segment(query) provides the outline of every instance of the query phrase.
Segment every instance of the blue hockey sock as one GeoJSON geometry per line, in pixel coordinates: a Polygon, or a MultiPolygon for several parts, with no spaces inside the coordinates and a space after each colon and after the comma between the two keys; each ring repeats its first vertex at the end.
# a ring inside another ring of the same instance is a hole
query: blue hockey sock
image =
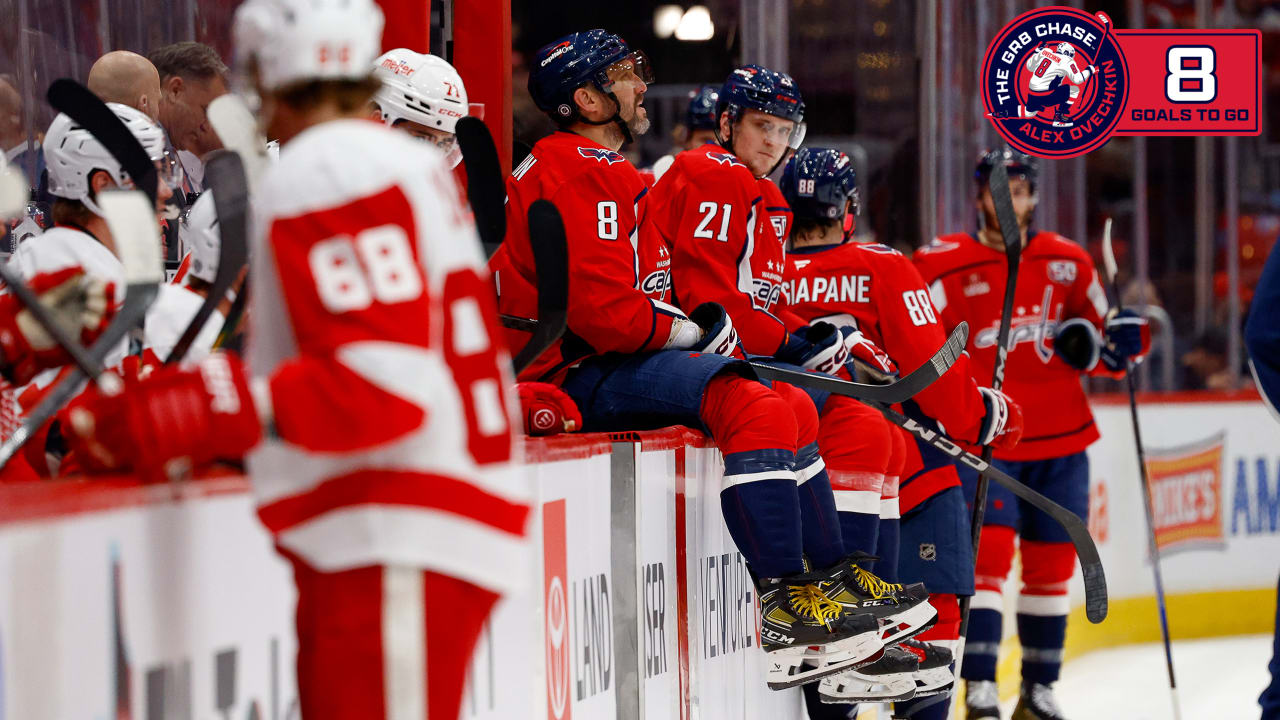
{"type": "Polygon", "coordinates": [[[1067,619],[1066,615],[1036,615],[1017,613],[1017,624],[1022,650],[1022,678],[1024,683],[1050,684],[1058,680],[1062,663],[1064,642],[1067,619]]]}
{"type": "Polygon", "coordinates": [[[873,572],[886,582],[893,583],[899,582],[898,565],[900,538],[900,518],[880,518],[876,553],[881,560],[874,562],[873,572]]]}
{"type": "Polygon", "coordinates": [[[730,534],[752,570],[761,578],[779,578],[803,572],[801,518],[794,472],[794,454],[788,450],[765,449],[726,454],[722,489],[720,494],[723,516],[730,534]]]}
{"type": "Polygon", "coordinates": [[[964,658],[962,670],[963,679],[973,681],[994,681],[996,677],[996,669],[1002,635],[1002,613],[994,609],[970,607],[968,634],[964,648],[964,658]]]}
{"type": "Polygon", "coordinates": [[[828,476],[816,442],[800,448],[796,456],[796,479],[800,506],[804,550],[813,568],[829,567],[840,561],[845,555],[841,526],[828,476]]]}

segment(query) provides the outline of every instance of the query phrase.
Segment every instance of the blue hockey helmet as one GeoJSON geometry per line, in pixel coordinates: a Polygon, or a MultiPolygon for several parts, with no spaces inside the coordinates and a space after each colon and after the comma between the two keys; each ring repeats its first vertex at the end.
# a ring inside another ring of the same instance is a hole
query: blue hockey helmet
{"type": "Polygon", "coordinates": [[[637,76],[647,84],[653,81],[652,69],[644,52],[632,50],[619,36],[602,29],[593,29],[571,34],[543,47],[535,54],[528,89],[536,105],[563,126],[579,120],[593,124],[618,123],[629,141],[630,135],[617,110],[612,118],[602,121],[587,121],[581,117],[573,97],[578,88],[590,84],[610,98],[620,110],[620,105],[612,90],[614,82],[607,71],[616,64],[629,59],[637,76]]]}
{"type": "Polygon", "coordinates": [[[718,126],[718,116],[717,109],[719,97],[719,92],[716,86],[704,84],[692,93],[687,110],[685,125],[691,130],[716,130],[718,126]]]}
{"type": "Polygon", "coordinates": [[[992,170],[997,162],[1003,163],[1010,177],[1021,176],[1027,181],[1033,195],[1036,189],[1037,173],[1037,165],[1035,160],[1032,156],[1014,151],[1006,147],[1002,149],[986,151],[981,157],[975,169],[974,177],[978,187],[979,191],[987,186],[992,170]]]}
{"type": "MultiPolygon", "coordinates": [[[[856,183],[856,177],[850,157],[840,150],[825,148],[803,148],[798,150],[785,167],[781,181],[781,190],[797,221],[811,220],[826,221],[852,220],[860,211],[860,198],[856,183]]],[[[844,228],[847,240],[852,230],[852,223],[846,221],[844,228]]]]}
{"type": "MultiPolygon", "coordinates": [[[[774,71],[755,64],[748,64],[733,70],[720,88],[716,114],[718,119],[723,113],[728,112],[731,125],[739,121],[745,110],[752,109],[794,122],[795,126],[788,141],[788,146],[794,150],[802,144],[805,133],[804,114],[805,105],[802,97],[792,78],[787,74],[774,71]]],[[[721,143],[729,149],[730,138],[721,138],[721,143]]]]}

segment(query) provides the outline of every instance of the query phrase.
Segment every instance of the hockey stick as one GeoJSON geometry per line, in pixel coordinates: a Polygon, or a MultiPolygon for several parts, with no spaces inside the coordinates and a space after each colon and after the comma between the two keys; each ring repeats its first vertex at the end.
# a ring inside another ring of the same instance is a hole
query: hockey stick
{"type": "Polygon", "coordinates": [[[225,347],[230,340],[236,333],[246,306],[248,298],[249,283],[247,277],[230,308],[214,346],[215,350],[225,347]]]}
{"type": "Polygon", "coordinates": [[[458,121],[455,132],[467,178],[467,197],[473,213],[479,234],[487,255],[491,256],[502,242],[506,230],[505,209],[506,196],[501,167],[496,147],[488,129],[481,120],[473,117],[464,117],[458,121]]]}
{"type": "MultiPolygon", "coordinates": [[[[155,217],[154,203],[141,192],[116,190],[100,193],[97,197],[112,234],[123,267],[127,287],[123,306],[115,318],[88,351],[89,358],[99,367],[105,358],[143,318],[157,294],[164,277],[163,266],[159,251],[159,232],[155,217]]],[[[38,430],[78,393],[87,375],[77,368],[64,377],[48,392],[36,408],[26,415],[21,426],[0,447],[0,469],[4,466],[38,430]]]]}
{"type": "MultiPolygon", "coordinates": [[[[998,391],[1002,388],[1007,362],[1008,346],[1021,250],[1021,232],[1013,206],[1007,170],[1002,158],[994,163],[989,177],[988,184],[1004,242],[1007,274],[1000,321],[998,327],[996,351],[991,388],[998,391]]],[[[975,575],[990,482],[986,475],[979,475],[976,485],[974,503],[971,513],[971,541],[975,567],[975,575]]],[[[971,606],[973,595],[963,595],[959,601],[960,622],[959,635],[962,644],[967,635],[971,606]]],[[[984,445],[981,458],[984,463],[990,463],[993,456],[992,448],[984,445]]],[[[963,662],[963,644],[957,656],[957,678],[963,662]]]]}
{"type": "MultiPolygon", "coordinates": [[[[756,362],[749,363],[761,377],[850,397],[869,402],[895,404],[909,399],[935,381],[951,367],[963,351],[968,335],[968,324],[962,322],[954,330],[948,339],[930,359],[906,377],[888,384],[867,384],[849,381],[813,372],[803,372],[756,362]]],[[[533,333],[539,326],[538,321],[503,314],[499,316],[504,327],[533,333]]]]}
{"type": "Polygon", "coordinates": [[[16,215],[22,211],[29,198],[30,194],[25,177],[20,170],[0,159],[0,219],[5,219],[16,215]]]}
{"type": "Polygon", "coordinates": [[[1086,600],[1085,605],[1087,618],[1095,624],[1104,621],[1108,611],[1108,596],[1104,571],[1097,548],[1084,521],[1072,512],[1003,472],[982,458],[966,451],[951,439],[885,406],[877,407],[890,422],[906,430],[918,438],[978,472],[981,476],[995,481],[1044,513],[1063,527],[1069,536],[1081,564],[1086,600]]]}
{"type": "Polygon", "coordinates": [[[537,301],[539,317],[531,339],[512,361],[517,376],[536,360],[562,336],[567,326],[568,276],[568,257],[564,224],[558,209],[549,201],[539,199],[530,204],[528,215],[531,248],[534,257],[538,296],[537,301]]]}
{"type": "Polygon", "coordinates": [[[204,179],[207,189],[212,192],[217,215],[220,240],[218,266],[212,285],[198,310],[165,360],[165,364],[172,364],[182,360],[216,308],[224,300],[229,289],[239,275],[247,259],[248,190],[245,169],[240,155],[230,150],[216,150],[206,159],[204,179]]]}
{"type": "Polygon", "coordinates": [[[968,336],[968,324],[962,321],[953,331],[948,339],[930,359],[904,378],[887,384],[868,384],[846,381],[832,376],[777,367],[759,362],[748,362],[758,375],[765,378],[855,398],[866,402],[894,404],[908,400],[940,378],[956,361],[964,351],[968,336]]]}
{"type": "MultiPolygon", "coordinates": [[[[1126,378],[1130,411],[1142,487],[1143,502],[1148,532],[1148,544],[1152,567],[1159,617],[1175,720],[1180,720],[1181,716],[1173,662],[1165,596],[1150,493],[1150,484],[1136,401],[1136,392],[1131,363],[1126,361],[1126,378]]],[[[1104,225],[1102,254],[1104,265],[1116,302],[1117,310],[1123,310],[1123,304],[1117,277],[1117,266],[1111,242],[1112,218],[1106,218],[1104,225]]]]}
{"type": "Polygon", "coordinates": [[[85,87],[68,78],[59,78],[51,84],[46,96],[52,106],[89,131],[123,167],[135,184],[154,204],[157,192],[157,176],[155,164],[129,130],[104,102],[85,87]]]}

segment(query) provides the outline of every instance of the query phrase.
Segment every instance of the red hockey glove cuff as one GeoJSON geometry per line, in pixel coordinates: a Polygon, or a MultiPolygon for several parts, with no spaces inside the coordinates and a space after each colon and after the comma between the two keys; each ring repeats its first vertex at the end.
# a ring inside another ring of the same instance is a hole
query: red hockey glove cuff
{"type": "Polygon", "coordinates": [[[195,467],[219,458],[239,458],[261,439],[261,429],[247,379],[237,355],[218,352],[193,368],[161,367],[144,380],[129,383],[121,394],[107,396],[94,385],[79,397],[60,415],[63,431],[73,451],[78,452],[90,469],[113,470],[132,468],[144,473],[160,472],[175,461],[195,467]]]}

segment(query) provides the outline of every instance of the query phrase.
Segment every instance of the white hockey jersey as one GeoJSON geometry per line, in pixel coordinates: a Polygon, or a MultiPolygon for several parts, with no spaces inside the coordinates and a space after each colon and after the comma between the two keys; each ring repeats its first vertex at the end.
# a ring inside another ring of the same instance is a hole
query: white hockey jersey
{"type": "Polygon", "coordinates": [[[256,388],[269,381],[273,427],[247,459],[260,516],[280,545],[323,572],[379,564],[410,565],[454,576],[500,593],[520,583],[528,560],[524,532],[532,490],[514,456],[511,380],[498,329],[495,303],[474,226],[441,155],[434,148],[372,122],[346,119],[311,128],[289,142],[261,180],[253,202],[248,357],[256,388]]]}
{"type": "Polygon", "coordinates": [[[1032,92],[1046,92],[1054,88],[1057,80],[1074,85],[1083,85],[1091,75],[1091,71],[1087,69],[1083,72],[1077,69],[1074,58],[1058,54],[1046,47],[1030,55],[1025,62],[1026,69],[1031,72],[1029,87],[1032,92]]]}
{"type": "MultiPolygon", "coordinates": [[[[203,303],[204,297],[184,286],[166,283],[160,286],[157,298],[146,314],[144,326],[144,349],[152,350],[159,361],[164,362],[203,303]]],[[[225,318],[216,309],[198,334],[184,357],[184,362],[199,362],[209,355],[221,329],[225,318]]]]}

